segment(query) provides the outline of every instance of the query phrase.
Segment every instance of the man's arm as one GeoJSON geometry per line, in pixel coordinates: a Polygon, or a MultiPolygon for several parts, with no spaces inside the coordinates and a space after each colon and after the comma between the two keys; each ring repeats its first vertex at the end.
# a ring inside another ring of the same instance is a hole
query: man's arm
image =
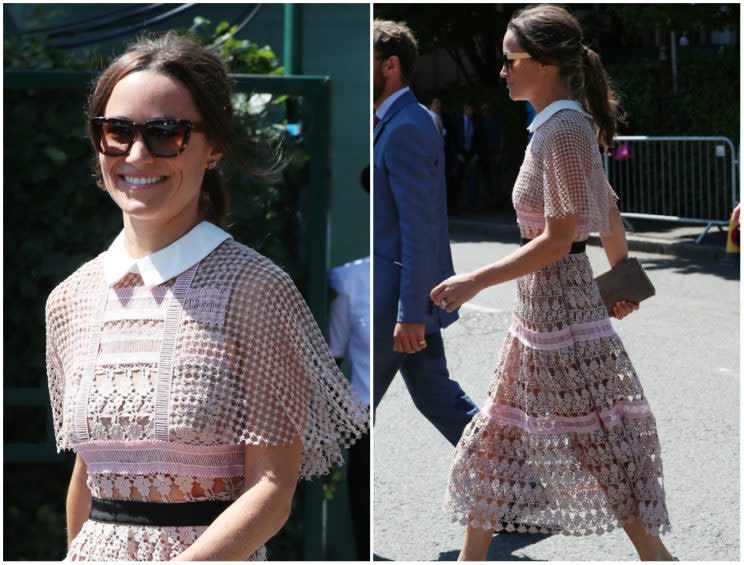
{"type": "Polygon", "coordinates": [[[409,122],[398,126],[390,133],[393,137],[389,142],[390,149],[385,157],[389,183],[399,218],[401,245],[401,275],[397,324],[394,333],[394,349],[399,352],[414,353],[424,347],[424,325],[429,312],[427,275],[434,270],[436,259],[433,255],[431,243],[436,235],[435,227],[440,220],[438,216],[441,212],[436,207],[435,191],[439,189],[444,164],[435,162],[444,158],[440,148],[432,145],[431,132],[409,122]]]}

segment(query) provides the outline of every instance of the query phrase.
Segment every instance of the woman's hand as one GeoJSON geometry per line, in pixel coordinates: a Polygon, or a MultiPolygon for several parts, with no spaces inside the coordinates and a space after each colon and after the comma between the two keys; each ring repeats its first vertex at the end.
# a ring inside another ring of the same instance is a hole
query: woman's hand
{"type": "Polygon", "coordinates": [[[470,272],[462,275],[455,275],[442,282],[433,289],[430,294],[430,298],[435,305],[449,312],[452,312],[466,302],[470,300],[481,290],[478,285],[474,277],[470,272]]]}
{"type": "Polygon", "coordinates": [[[624,301],[619,301],[615,303],[612,310],[614,317],[620,320],[634,311],[639,309],[639,305],[636,303],[624,301]]]}

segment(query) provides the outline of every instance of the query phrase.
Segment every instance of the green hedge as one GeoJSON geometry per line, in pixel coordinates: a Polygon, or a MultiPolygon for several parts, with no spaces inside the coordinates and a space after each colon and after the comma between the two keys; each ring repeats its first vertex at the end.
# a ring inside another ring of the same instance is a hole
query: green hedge
{"type": "Polygon", "coordinates": [[[621,64],[609,64],[606,68],[622,97],[623,106],[631,121],[634,135],[696,135],[729,137],[738,147],[740,134],[739,121],[739,72],[740,60],[738,48],[721,47],[715,50],[678,49],[677,91],[670,94],[671,129],[662,129],[660,121],[661,92],[659,86],[659,61],[654,59],[634,60],[621,64]]]}

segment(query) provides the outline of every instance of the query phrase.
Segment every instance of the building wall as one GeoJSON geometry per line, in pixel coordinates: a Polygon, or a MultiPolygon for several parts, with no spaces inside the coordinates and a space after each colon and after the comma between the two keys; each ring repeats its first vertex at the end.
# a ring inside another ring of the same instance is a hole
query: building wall
{"type": "Polygon", "coordinates": [[[370,198],[362,189],[359,180],[361,171],[370,161],[370,121],[371,107],[370,84],[370,9],[368,4],[306,4],[304,8],[305,26],[303,71],[308,74],[322,74],[331,76],[332,94],[331,166],[332,186],[332,203],[331,264],[335,265],[369,254],[370,242],[369,236],[370,198]]]}

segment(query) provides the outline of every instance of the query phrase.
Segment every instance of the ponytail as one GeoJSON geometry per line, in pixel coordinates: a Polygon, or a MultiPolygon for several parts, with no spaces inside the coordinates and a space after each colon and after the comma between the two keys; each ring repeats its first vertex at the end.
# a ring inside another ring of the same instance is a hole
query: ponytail
{"type": "Polygon", "coordinates": [[[597,53],[582,45],[583,33],[578,21],[564,7],[552,5],[533,5],[518,11],[511,17],[508,27],[516,36],[522,49],[539,62],[560,66],[560,75],[567,79],[573,98],[579,101],[592,117],[598,129],[597,137],[599,142],[606,147],[611,147],[619,123],[624,123],[624,116],[619,106],[619,99],[613,88],[597,53]]]}
{"type": "Polygon", "coordinates": [[[581,46],[581,54],[583,78],[583,87],[580,100],[582,104],[592,116],[598,127],[598,138],[600,143],[606,147],[610,147],[617,130],[618,122],[622,122],[624,118],[619,107],[619,101],[617,95],[614,91],[598,54],[585,46],[581,46]]]}

